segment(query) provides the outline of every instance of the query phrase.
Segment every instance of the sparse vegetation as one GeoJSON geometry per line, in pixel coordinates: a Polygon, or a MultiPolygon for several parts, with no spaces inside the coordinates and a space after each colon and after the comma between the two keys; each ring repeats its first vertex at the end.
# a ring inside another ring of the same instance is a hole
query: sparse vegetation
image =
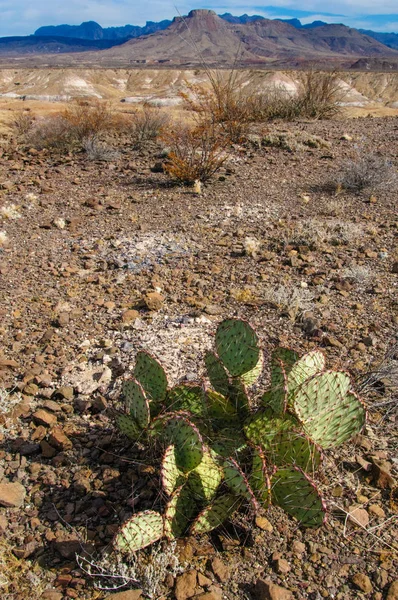
{"type": "Polygon", "coordinates": [[[148,142],[156,140],[170,124],[170,119],[166,112],[162,109],[145,104],[142,109],[131,116],[126,122],[125,126],[127,135],[131,137],[132,144],[134,148],[141,148],[148,142]]]}
{"type": "Polygon", "coordinates": [[[167,158],[164,164],[164,170],[173,178],[183,183],[192,185],[197,181],[205,182],[220,169],[227,159],[225,141],[212,124],[203,123],[195,127],[181,126],[164,133],[162,139],[168,150],[167,158]]]}
{"type": "Polygon", "coordinates": [[[346,190],[356,192],[360,192],[366,190],[370,191],[384,189],[392,186],[396,186],[398,182],[398,177],[397,170],[391,161],[380,154],[369,150],[369,149],[360,147],[353,158],[341,164],[337,178],[337,184],[346,190]]]}
{"type": "Polygon", "coordinates": [[[117,160],[120,156],[119,152],[106,144],[101,142],[94,138],[87,138],[82,141],[82,146],[87,155],[87,159],[91,161],[103,161],[105,162],[117,160]]]}

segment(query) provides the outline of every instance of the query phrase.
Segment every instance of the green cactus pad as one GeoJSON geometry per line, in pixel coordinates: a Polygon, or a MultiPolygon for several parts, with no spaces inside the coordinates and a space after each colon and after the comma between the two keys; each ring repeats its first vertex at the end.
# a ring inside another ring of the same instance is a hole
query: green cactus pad
{"type": "Polygon", "coordinates": [[[209,380],[215,391],[227,397],[229,390],[229,377],[222,363],[218,357],[214,352],[208,351],[205,355],[205,363],[209,380]]]}
{"type": "Polygon", "coordinates": [[[321,457],[319,450],[315,444],[305,436],[294,431],[289,430],[278,433],[270,442],[263,446],[267,452],[267,456],[269,456],[271,463],[279,467],[281,466],[292,465],[300,468],[306,472],[312,472],[320,465],[321,457]]]}
{"type": "Polygon", "coordinates": [[[258,364],[260,357],[260,350],[258,346],[258,339],[257,335],[247,322],[236,319],[227,319],[220,323],[217,329],[215,339],[216,349],[219,357],[226,369],[232,376],[237,377],[241,376],[253,370],[258,364]]]}
{"type": "Polygon", "coordinates": [[[185,473],[189,472],[196,468],[200,463],[203,457],[203,443],[202,438],[197,427],[184,416],[177,415],[168,419],[165,423],[163,434],[164,438],[171,444],[175,444],[175,452],[176,464],[178,468],[185,473]]]}
{"type": "Polygon", "coordinates": [[[267,470],[267,465],[264,453],[261,448],[254,448],[252,459],[252,471],[249,479],[249,483],[256,497],[264,508],[267,508],[270,502],[270,481],[267,470]]]}
{"type": "Polygon", "coordinates": [[[325,357],[323,353],[317,349],[304,355],[295,363],[290,371],[287,375],[286,383],[287,397],[288,405],[291,407],[295,392],[300,385],[310,378],[324,370],[325,366],[325,357]]]}
{"type": "Polygon", "coordinates": [[[240,428],[234,427],[217,430],[216,438],[212,441],[211,446],[214,451],[222,457],[227,458],[245,449],[246,447],[246,440],[242,434],[240,428]]]}
{"type": "Polygon", "coordinates": [[[237,411],[228,398],[217,392],[210,390],[206,391],[207,410],[208,416],[212,422],[221,423],[222,425],[234,423],[239,424],[238,415],[237,411]]]}
{"type": "Polygon", "coordinates": [[[250,372],[244,373],[241,377],[242,382],[247,386],[251,386],[255,384],[261,375],[263,370],[264,362],[264,356],[262,351],[260,350],[259,360],[257,364],[250,372]]]}
{"type": "Polygon", "coordinates": [[[134,420],[133,418],[125,414],[115,413],[115,418],[116,424],[121,433],[125,435],[132,440],[137,441],[143,433],[141,429],[134,420]]]}
{"type": "Polygon", "coordinates": [[[188,485],[197,499],[209,501],[212,500],[223,478],[223,472],[217,461],[217,456],[215,452],[205,449],[201,463],[189,474],[188,485]]]}
{"type": "Polygon", "coordinates": [[[360,431],[365,422],[366,412],[360,399],[353,393],[349,391],[351,384],[350,378],[346,373],[329,371],[317,375],[303,383],[296,392],[294,397],[293,408],[302,425],[305,432],[312,440],[323,448],[335,447],[344,442],[360,431]]]}
{"type": "Polygon", "coordinates": [[[166,396],[168,384],[167,377],[163,368],[158,361],[145,351],[141,351],[137,353],[136,362],[133,374],[135,378],[142,386],[148,398],[156,402],[163,402],[166,396]]]}
{"type": "Polygon", "coordinates": [[[167,505],[164,515],[164,530],[165,534],[168,539],[179,538],[185,534],[189,526],[191,520],[197,511],[197,505],[192,497],[192,493],[187,485],[183,485],[175,491],[168,504],[167,505]]]}
{"type": "Polygon", "coordinates": [[[150,412],[149,403],[145,395],[145,393],[141,385],[136,380],[132,379],[123,383],[122,392],[125,398],[126,404],[126,408],[130,415],[141,428],[144,429],[149,425],[150,419],[150,412]]]}
{"type": "Polygon", "coordinates": [[[294,416],[287,413],[282,416],[276,416],[272,409],[266,407],[254,415],[248,418],[244,425],[244,429],[246,436],[254,445],[266,447],[271,443],[275,436],[282,431],[290,430],[298,426],[298,423],[294,416]]]}
{"type": "Polygon", "coordinates": [[[178,468],[176,462],[175,449],[175,445],[170,445],[166,450],[163,458],[162,465],[161,475],[163,487],[166,492],[169,496],[173,494],[174,491],[184,483],[186,477],[178,468]]]}
{"type": "Polygon", "coordinates": [[[299,358],[298,354],[294,350],[281,347],[274,350],[271,357],[271,394],[263,399],[263,404],[268,405],[277,413],[283,413],[285,409],[287,398],[286,380],[289,373],[299,358]]]}
{"type": "Polygon", "coordinates": [[[197,384],[182,384],[177,386],[176,386],[169,391],[166,402],[168,410],[179,411],[187,411],[195,416],[206,417],[205,392],[203,387],[197,384]]]}
{"type": "Polygon", "coordinates": [[[299,521],[302,526],[309,527],[319,527],[324,523],[325,517],[325,506],[314,485],[304,473],[298,469],[291,467],[287,468],[278,469],[271,479],[271,494],[273,502],[299,521]]]}
{"type": "Polygon", "coordinates": [[[135,552],[152,544],[162,538],[164,534],[164,523],[162,515],[154,511],[145,511],[135,515],[123,524],[119,531],[114,538],[113,544],[116,551],[124,552],[135,552]]]}
{"type": "Polygon", "coordinates": [[[225,460],[223,465],[224,471],[225,482],[233,493],[244,498],[253,504],[254,508],[258,509],[258,503],[255,496],[245,475],[237,462],[233,459],[230,458],[225,460]]]}
{"type": "Polygon", "coordinates": [[[208,506],[202,511],[192,525],[190,532],[192,535],[203,534],[209,532],[223,524],[239,507],[241,503],[241,500],[235,496],[230,494],[226,494],[217,498],[208,506]]]}

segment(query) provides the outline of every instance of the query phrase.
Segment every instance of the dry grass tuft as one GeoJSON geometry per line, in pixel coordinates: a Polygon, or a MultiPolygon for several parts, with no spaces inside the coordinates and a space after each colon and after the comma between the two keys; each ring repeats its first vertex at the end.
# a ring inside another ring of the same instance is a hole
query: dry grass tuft
{"type": "Polygon", "coordinates": [[[11,545],[4,540],[0,540],[0,595],[3,600],[16,600],[17,598],[33,600],[39,600],[44,590],[50,582],[45,578],[39,566],[27,561],[16,558],[12,551],[11,545]]]}

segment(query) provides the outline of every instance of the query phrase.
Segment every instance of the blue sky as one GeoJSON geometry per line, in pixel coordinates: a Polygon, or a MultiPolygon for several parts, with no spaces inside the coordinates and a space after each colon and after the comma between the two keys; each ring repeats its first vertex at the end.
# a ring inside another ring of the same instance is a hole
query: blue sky
{"type": "Polygon", "coordinates": [[[63,23],[79,24],[83,21],[94,20],[104,26],[112,26],[128,24],[143,25],[147,20],[158,21],[164,19],[170,19],[178,13],[185,14],[193,8],[207,8],[215,10],[219,14],[229,12],[235,15],[248,14],[256,14],[271,18],[284,18],[297,17],[304,23],[320,20],[332,23],[343,23],[354,27],[371,29],[379,31],[393,31],[398,33],[398,9],[397,0],[385,0],[376,7],[374,0],[335,0],[328,5],[329,12],[325,12],[325,0],[272,0],[272,6],[258,5],[258,0],[247,4],[239,0],[203,0],[196,3],[184,0],[147,0],[141,3],[130,0],[44,0],[35,3],[30,0],[0,0],[0,36],[32,34],[40,25],[54,25],[63,23]]]}

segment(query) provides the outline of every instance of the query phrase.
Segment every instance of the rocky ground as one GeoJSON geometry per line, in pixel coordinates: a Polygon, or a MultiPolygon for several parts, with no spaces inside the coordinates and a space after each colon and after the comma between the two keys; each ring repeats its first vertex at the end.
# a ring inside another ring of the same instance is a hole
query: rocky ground
{"type": "MultiPolygon", "coordinates": [[[[121,583],[120,574],[153,598],[250,599],[398,599],[397,560],[397,434],[398,214],[397,209],[398,119],[364,119],[273,125],[254,132],[247,144],[233,147],[223,169],[197,195],[189,188],[174,185],[157,166],[159,147],[135,152],[127,142],[120,147],[120,157],[109,163],[88,162],[84,155],[57,157],[4,140],[0,149],[0,381],[0,565],[0,588],[3,599],[44,598],[48,600],[106,598],[110,593],[93,587],[121,583]],[[320,530],[305,530],[275,507],[257,518],[245,511],[218,534],[144,552],[136,564],[127,568],[101,556],[121,522],[135,512],[159,504],[159,468],[144,447],[131,445],[117,432],[109,413],[140,349],[148,349],[160,359],[174,382],[203,376],[202,358],[218,323],[224,316],[246,317],[257,330],[266,353],[278,343],[301,351],[323,347],[330,366],[351,370],[370,413],[364,433],[338,451],[327,452],[318,481],[329,507],[328,523],[320,530]],[[392,162],[383,180],[356,194],[339,186],[349,159],[374,153],[392,162]]],[[[140,590],[111,595],[116,600],[139,598],[140,590]]]]}

